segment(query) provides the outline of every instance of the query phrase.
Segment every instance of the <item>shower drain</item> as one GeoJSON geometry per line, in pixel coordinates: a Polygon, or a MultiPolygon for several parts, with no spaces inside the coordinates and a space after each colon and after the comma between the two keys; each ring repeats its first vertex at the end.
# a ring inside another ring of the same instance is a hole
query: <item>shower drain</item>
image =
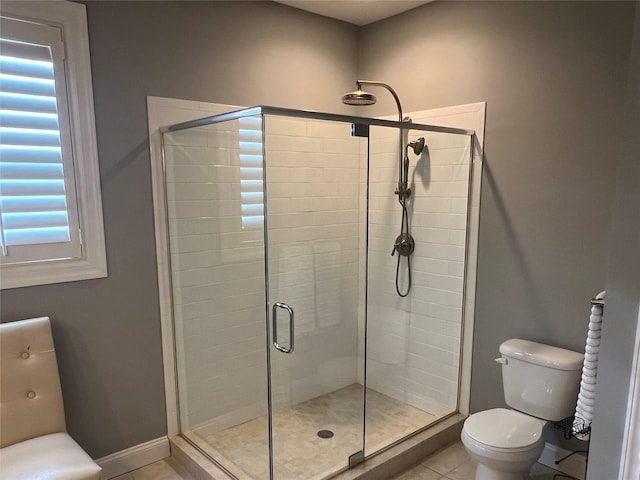
{"type": "Polygon", "coordinates": [[[328,430],[321,430],[317,432],[317,435],[321,438],[326,438],[324,439],[331,438],[335,435],[334,434],[332,431],[328,430]]]}

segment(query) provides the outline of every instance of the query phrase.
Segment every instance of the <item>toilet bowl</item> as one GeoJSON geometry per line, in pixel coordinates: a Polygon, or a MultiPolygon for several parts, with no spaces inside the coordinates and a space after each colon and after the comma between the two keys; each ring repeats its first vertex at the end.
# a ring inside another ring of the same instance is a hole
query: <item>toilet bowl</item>
{"type": "Polygon", "coordinates": [[[543,431],[548,421],[556,422],[571,416],[575,408],[582,364],[584,358],[582,354],[556,347],[520,339],[509,339],[500,344],[501,357],[495,360],[502,366],[503,385],[506,404],[514,409],[497,408],[473,414],[465,421],[461,435],[461,439],[470,456],[478,462],[475,480],[528,480],[530,469],[540,456],[544,448],[543,431]]]}
{"type": "Polygon", "coordinates": [[[477,413],[471,416],[466,420],[462,430],[461,439],[470,456],[478,463],[476,475],[476,480],[525,480],[529,478],[529,472],[532,466],[538,459],[544,447],[543,430],[547,422],[513,410],[498,408],[477,413]]]}

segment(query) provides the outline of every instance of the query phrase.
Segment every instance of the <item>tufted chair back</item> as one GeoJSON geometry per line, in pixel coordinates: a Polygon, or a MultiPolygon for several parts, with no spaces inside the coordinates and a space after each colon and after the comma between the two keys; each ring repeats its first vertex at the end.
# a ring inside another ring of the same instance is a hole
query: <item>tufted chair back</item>
{"type": "Polygon", "coordinates": [[[42,317],[0,324],[0,448],[43,435],[66,431],[62,394],[49,317],[42,317]]]}

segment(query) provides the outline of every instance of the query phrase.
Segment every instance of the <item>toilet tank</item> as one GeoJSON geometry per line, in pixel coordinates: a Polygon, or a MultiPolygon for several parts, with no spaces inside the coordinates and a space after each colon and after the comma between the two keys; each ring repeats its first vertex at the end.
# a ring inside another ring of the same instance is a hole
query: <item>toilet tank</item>
{"type": "Polygon", "coordinates": [[[497,360],[502,364],[503,385],[506,404],[516,410],[548,421],[559,421],[574,414],[579,387],[583,360],[583,354],[560,348],[520,339],[510,339],[500,345],[501,358],[497,360]]]}

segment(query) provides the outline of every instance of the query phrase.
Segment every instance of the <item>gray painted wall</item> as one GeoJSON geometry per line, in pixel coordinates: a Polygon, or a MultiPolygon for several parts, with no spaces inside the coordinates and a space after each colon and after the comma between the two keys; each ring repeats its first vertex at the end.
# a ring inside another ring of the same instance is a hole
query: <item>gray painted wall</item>
{"type": "Polygon", "coordinates": [[[617,197],[614,207],[611,252],[608,269],[607,292],[598,377],[598,388],[595,407],[588,478],[593,479],[616,478],[617,461],[620,457],[626,417],[620,413],[626,411],[627,396],[634,351],[634,344],[640,300],[640,215],[638,211],[640,202],[640,8],[636,8],[635,30],[628,87],[626,115],[618,123],[625,135],[622,139],[618,172],[617,197]]]}
{"type": "MultiPolygon", "coordinates": [[[[407,111],[487,100],[485,163],[482,194],[471,399],[471,412],[504,405],[500,367],[494,362],[503,339],[518,337],[583,351],[587,331],[590,298],[605,287],[610,222],[618,148],[620,116],[624,101],[635,8],[633,2],[436,2],[363,28],[360,36],[359,76],[389,82],[398,92],[407,111]]],[[[378,97],[382,104],[376,113],[393,113],[393,101],[383,91],[378,97]]],[[[562,443],[558,435],[549,434],[549,442],[562,443]]]]}
{"type": "Polygon", "coordinates": [[[356,27],[270,2],[88,2],[87,6],[109,277],[105,279],[2,291],[2,322],[48,314],[52,319],[63,387],[68,427],[72,436],[95,458],[165,435],[166,423],[147,126],[146,95],[243,105],[265,104],[334,111],[341,108],[339,97],[356,76],[356,27]]]}
{"type": "MultiPolygon", "coordinates": [[[[623,102],[633,23],[634,3],[514,2],[437,2],[362,29],[267,2],[91,2],[88,10],[109,275],[106,279],[2,291],[2,322],[43,314],[53,318],[70,433],[96,458],[166,434],[145,97],[149,95],[248,105],[260,103],[332,111],[350,111],[335,100],[360,76],[389,82],[398,90],[407,111],[487,100],[486,166],[483,191],[472,396],[473,411],[502,404],[500,372],[493,362],[500,341],[516,335],[581,350],[586,333],[589,296],[604,288],[620,109],[623,102]]],[[[395,108],[384,92],[377,92],[381,103],[370,114],[390,114],[395,108]]],[[[610,352],[610,368],[627,357],[610,352]]],[[[610,350],[624,332],[609,334],[610,350]]],[[[602,442],[617,431],[602,427],[602,442]]]]}

